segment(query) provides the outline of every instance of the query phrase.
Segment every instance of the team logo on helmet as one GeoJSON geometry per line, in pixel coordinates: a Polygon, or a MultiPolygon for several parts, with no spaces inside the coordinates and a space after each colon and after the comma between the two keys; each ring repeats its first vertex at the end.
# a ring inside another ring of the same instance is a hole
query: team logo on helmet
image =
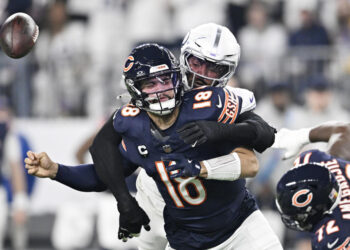
{"type": "Polygon", "coordinates": [[[127,59],[126,66],[125,66],[123,71],[126,72],[127,72],[133,67],[134,63],[134,58],[133,56],[129,56],[127,59]]]}
{"type": "Polygon", "coordinates": [[[311,203],[313,196],[312,192],[308,189],[302,189],[295,193],[292,198],[292,205],[296,207],[304,207],[311,203]],[[306,199],[302,199],[301,197],[305,195],[307,194],[306,199]],[[300,201],[300,200],[304,200],[305,201],[300,201]]]}

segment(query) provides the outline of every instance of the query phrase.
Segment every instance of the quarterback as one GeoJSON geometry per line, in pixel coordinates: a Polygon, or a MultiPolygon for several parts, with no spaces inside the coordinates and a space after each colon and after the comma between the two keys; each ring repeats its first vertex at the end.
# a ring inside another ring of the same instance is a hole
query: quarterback
{"type": "MultiPolygon", "coordinates": [[[[206,120],[228,124],[236,122],[242,110],[242,99],[230,90],[214,87],[198,88],[183,94],[181,76],[176,60],[168,50],[155,44],[145,44],[134,49],[128,58],[124,70],[125,82],[134,104],[124,106],[114,114],[112,121],[115,134],[121,141],[119,149],[124,160],[122,177],[131,173],[140,165],[154,181],[165,202],[163,213],[165,223],[164,228],[169,242],[168,249],[282,249],[280,243],[265,219],[257,208],[255,200],[245,187],[245,180],[241,178],[253,176],[257,173],[255,168],[248,175],[240,165],[250,158],[252,151],[241,148],[232,153],[232,142],[222,142],[214,147],[210,142],[187,144],[180,137],[176,131],[184,125],[199,120],[206,120]],[[254,237],[249,236],[253,231],[254,237]]],[[[115,172],[117,168],[113,166],[102,170],[96,167],[96,171],[100,178],[113,193],[119,191],[115,172]]],[[[40,168],[35,165],[44,161],[36,159],[39,155],[30,154],[26,161],[30,173],[40,175],[40,168]]],[[[68,174],[70,168],[60,165],[53,177],[57,179],[73,178],[73,172],[68,174]]],[[[145,213],[142,217],[145,226],[150,222],[145,213]]],[[[120,234],[129,233],[121,226],[120,234]]],[[[118,200],[118,207],[122,206],[123,200],[118,200]]],[[[74,178],[76,184],[79,180],[74,178]]]]}

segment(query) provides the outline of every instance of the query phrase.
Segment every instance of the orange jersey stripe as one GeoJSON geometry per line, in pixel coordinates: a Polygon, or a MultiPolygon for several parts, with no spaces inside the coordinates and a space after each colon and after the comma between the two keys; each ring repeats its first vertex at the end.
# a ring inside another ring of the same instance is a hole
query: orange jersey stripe
{"type": "Polygon", "coordinates": [[[225,104],[223,109],[218,119],[218,122],[220,122],[223,118],[226,112],[228,103],[229,97],[228,93],[226,89],[224,89],[225,93],[225,104]]]}

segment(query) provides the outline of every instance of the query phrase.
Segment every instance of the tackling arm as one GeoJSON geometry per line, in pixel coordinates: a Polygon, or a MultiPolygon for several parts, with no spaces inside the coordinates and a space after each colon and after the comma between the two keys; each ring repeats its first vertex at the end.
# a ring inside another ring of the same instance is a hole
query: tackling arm
{"type": "Polygon", "coordinates": [[[328,152],[333,156],[342,158],[346,160],[350,160],[350,152],[348,149],[350,146],[350,124],[341,122],[334,122],[330,122],[324,123],[313,128],[304,128],[296,130],[291,130],[283,128],[276,135],[276,140],[272,147],[272,148],[283,149],[287,150],[282,159],[287,159],[294,156],[301,150],[303,146],[309,143],[316,142],[329,142],[329,148],[328,152]]]}
{"type": "Polygon", "coordinates": [[[310,142],[318,142],[323,141],[329,143],[329,147],[328,151],[331,155],[350,161],[350,124],[348,123],[336,122],[334,123],[326,123],[316,127],[310,130],[309,136],[310,142]]]}
{"type": "Polygon", "coordinates": [[[204,121],[204,120],[192,122],[185,125],[177,131],[181,139],[188,144],[194,144],[197,140],[197,145],[207,142],[229,141],[235,146],[240,146],[252,148],[261,153],[273,144],[276,130],[270,126],[258,115],[251,111],[247,111],[239,116],[235,124],[225,124],[212,121],[204,121]]]}
{"type": "Polygon", "coordinates": [[[90,149],[91,154],[94,162],[96,172],[99,177],[109,188],[118,202],[117,205],[120,213],[118,238],[126,241],[128,237],[131,238],[139,234],[143,225],[146,230],[150,230],[149,224],[150,220],[146,214],[138,204],[136,200],[130,194],[127,188],[123,171],[122,160],[122,156],[119,151],[118,147],[121,142],[122,138],[114,129],[113,124],[113,115],[105,124],[96,136],[90,149]]]}

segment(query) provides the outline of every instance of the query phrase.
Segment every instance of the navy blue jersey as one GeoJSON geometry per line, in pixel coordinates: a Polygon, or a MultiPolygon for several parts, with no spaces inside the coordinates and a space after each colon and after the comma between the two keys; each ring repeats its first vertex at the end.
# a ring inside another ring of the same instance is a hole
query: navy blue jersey
{"type": "Polygon", "coordinates": [[[312,231],[313,235],[312,240],[312,249],[332,249],[343,250],[350,249],[350,162],[339,158],[334,157],[324,152],[317,150],[311,150],[302,153],[296,160],[294,164],[314,162],[324,163],[327,168],[333,173],[340,184],[341,188],[341,199],[339,205],[333,210],[332,214],[327,214],[320,222],[316,224],[312,231]]]}
{"type": "Polygon", "coordinates": [[[114,119],[114,129],[121,134],[123,139],[120,149],[124,157],[136,165],[142,166],[149,176],[153,177],[166,204],[164,215],[167,237],[172,247],[178,249],[185,249],[184,245],[190,249],[202,249],[212,247],[219,244],[228,238],[240,225],[243,220],[256,209],[255,201],[245,188],[245,180],[241,179],[234,181],[220,181],[197,178],[177,178],[171,181],[166,170],[170,163],[161,159],[165,156],[176,154],[188,159],[201,161],[230,153],[233,149],[229,143],[222,143],[215,145],[208,145],[208,143],[193,147],[184,143],[179,137],[175,130],[189,122],[200,120],[208,120],[226,123],[234,123],[241,110],[242,99],[229,90],[212,87],[198,89],[185,93],[177,120],[170,128],[160,131],[154,128],[147,113],[133,106],[127,105],[116,112],[114,119]]]}

